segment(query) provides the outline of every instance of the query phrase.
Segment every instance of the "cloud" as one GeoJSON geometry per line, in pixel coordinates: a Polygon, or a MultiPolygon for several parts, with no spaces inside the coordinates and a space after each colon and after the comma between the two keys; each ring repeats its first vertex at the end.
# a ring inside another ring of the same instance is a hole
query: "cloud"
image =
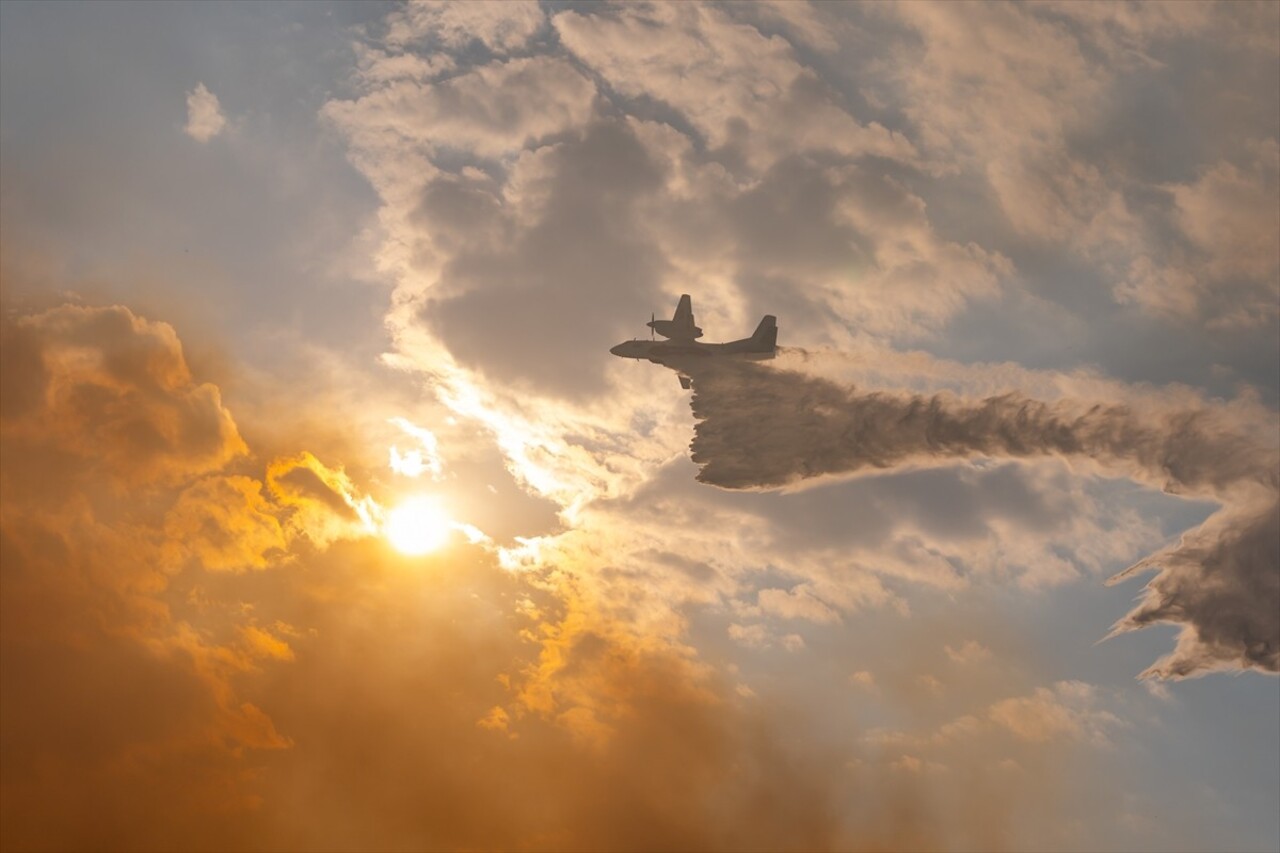
{"type": "Polygon", "coordinates": [[[1251,29],[1277,33],[1275,19],[1246,4],[1146,9],[1049,3],[1030,6],[981,5],[962,15],[946,4],[903,4],[878,10],[909,28],[915,38],[892,42],[893,62],[870,65],[870,86],[882,100],[901,105],[931,170],[981,175],[1010,229],[1039,245],[1067,246],[1098,270],[1116,301],[1189,326],[1206,323],[1221,331],[1274,323],[1277,293],[1273,269],[1280,246],[1275,235],[1275,105],[1260,100],[1252,81],[1274,74],[1274,47],[1244,34],[1251,29]],[[1206,52],[1196,61],[1179,49],[1188,42],[1202,45],[1206,52]],[[1200,172],[1195,182],[1182,180],[1189,171],[1200,172]]]}
{"type": "MultiPolygon", "coordinates": [[[[1173,434],[1215,435],[1217,412],[1179,425],[1174,407],[1149,409],[1124,391],[1074,409],[1106,382],[1074,374],[1040,404],[1043,380],[1011,365],[983,365],[935,384],[1024,388],[1022,394],[975,411],[944,448],[885,454],[859,470],[886,474],[852,483],[824,461],[797,473],[769,452],[796,425],[774,411],[757,414],[745,444],[715,449],[714,476],[741,462],[744,481],[775,462],[782,497],[698,489],[683,458],[689,419],[662,372],[600,358],[625,323],[692,289],[707,330],[749,327],[763,309],[786,318],[790,339],[869,348],[870,369],[892,373],[871,337],[942,351],[963,345],[965,323],[1043,298],[1031,334],[1083,325],[1085,289],[1040,287],[1045,265],[1069,259],[1106,279],[1096,289],[1109,312],[1115,283],[1137,280],[1139,248],[1156,259],[1165,237],[1209,257],[1174,218],[1171,186],[1195,183],[1197,172],[1137,177],[1080,148],[1131,69],[1153,67],[1135,53],[1203,26],[1195,14],[1133,12],[1094,22],[1070,10],[975,7],[976,25],[945,8],[787,8],[786,13],[661,4],[573,9],[550,14],[551,28],[507,46],[484,25],[411,24],[359,55],[355,96],[323,108],[382,201],[380,267],[396,283],[386,321],[394,343],[387,362],[418,375],[452,413],[499,449],[517,483],[556,506],[561,529],[498,549],[500,565],[551,595],[525,633],[538,662],[503,674],[518,698],[488,697],[469,717],[478,730],[526,746],[544,724],[586,753],[609,756],[648,704],[646,690],[611,687],[610,666],[645,682],[661,669],[723,714],[741,697],[698,680],[705,636],[754,662],[785,650],[789,619],[804,619],[806,648],[823,650],[834,633],[858,631],[857,609],[906,613],[933,590],[957,596],[994,579],[1032,588],[1065,584],[1149,552],[1165,538],[1158,525],[1103,481],[1073,477],[1070,467],[1253,505],[1242,471],[1258,442],[1244,439],[1190,465],[1173,434]],[[1025,411],[1051,437],[1040,446],[998,423],[1025,411]],[[836,47],[813,28],[814,19],[838,19],[836,47]],[[856,52],[859,74],[853,83],[832,70],[856,52]],[[800,493],[796,480],[816,471],[824,492],[800,493]]],[[[958,701],[946,667],[936,684],[904,676],[910,694],[941,704],[958,701]]],[[[774,399],[779,412],[839,410],[843,396],[774,399]]],[[[998,678],[998,666],[973,666],[974,678],[998,678]]],[[[923,355],[888,351],[897,366],[923,355]]],[[[916,752],[921,769],[945,763],[916,752]]],[[[886,410],[883,433],[904,413],[886,410]]],[[[967,759],[949,766],[981,777],[967,759]]],[[[742,675],[759,700],[769,692],[742,675]]],[[[1009,732],[982,716],[984,731],[1009,732]]],[[[875,660],[851,668],[882,673],[875,660]]],[[[695,453],[714,437],[708,424],[695,453]]]]}
{"type": "Polygon", "coordinates": [[[427,429],[416,425],[402,417],[390,418],[389,422],[399,427],[404,433],[417,441],[420,447],[411,449],[401,454],[397,446],[392,445],[389,452],[390,466],[397,473],[413,478],[429,471],[434,479],[439,479],[442,473],[443,465],[438,449],[439,443],[434,433],[427,429]]]}
{"type": "Polygon", "coordinates": [[[1078,681],[1060,681],[1048,686],[1036,687],[1027,694],[1001,698],[987,704],[978,713],[962,715],[921,734],[885,729],[872,729],[863,736],[864,743],[893,750],[908,749],[939,758],[958,749],[977,747],[998,754],[1002,749],[991,741],[991,736],[1002,732],[1013,736],[1017,742],[1015,749],[1035,748],[1039,745],[1073,741],[1101,748],[1110,747],[1113,733],[1126,727],[1125,723],[1114,711],[1114,698],[1094,685],[1078,681]]]}
{"type": "MultiPolygon", "coordinates": [[[[658,586],[628,549],[665,547],[685,555],[687,571],[712,567],[692,588],[714,601],[726,575],[747,559],[695,534],[673,541],[666,512],[686,501],[675,489],[636,495],[635,528],[595,526],[604,507],[584,508],[577,537],[548,537],[532,565],[509,573],[485,547],[468,546],[410,567],[360,531],[367,497],[356,477],[305,452],[271,461],[262,482],[224,469],[247,450],[225,409],[199,409],[210,424],[226,423],[221,454],[196,441],[175,446],[143,481],[124,468],[91,468],[77,449],[92,438],[97,456],[110,461],[125,432],[97,433],[91,420],[61,432],[36,428],[64,398],[47,389],[89,387],[74,396],[155,398],[138,412],[163,423],[203,386],[191,378],[172,330],[117,308],[59,310],[8,324],[5,337],[4,441],[4,561],[5,736],[36,745],[53,736],[101,750],[102,760],[60,752],[67,772],[37,783],[34,746],[16,750],[6,765],[6,824],[18,837],[165,845],[206,821],[223,847],[306,846],[337,838],[390,847],[430,830],[443,845],[615,847],[619,831],[643,847],[731,847],[762,840],[772,848],[914,849],[931,837],[1005,838],[1006,829],[980,829],[960,811],[928,805],[934,790],[893,790],[894,764],[918,780],[960,778],[994,791],[1001,771],[924,745],[849,769],[822,739],[796,742],[793,722],[758,689],[748,698],[689,647],[671,586],[658,586]],[[75,799],[106,789],[110,797],[78,808],[76,823],[49,834],[50,786],[75,799]],[[97,669],[164,702],[140,717],[133,690],[111,693],[78,672],[97,669]],[[14,464],[42,447],[88,486],[14,464]],[[485,796],[497,777],[512,794],[495,807],[485,796]],[[350,778],[373,767],[375,783],[352,790],[350,778]],[[139,809],[166,806],[165,821],[143,821],[139,809]],[[912,810],[904,824],[884,817],[897,807],[912,810]],[[643,507],[653,510],[651,538],[634,541],[648,523],[643,507]],[[139,817],[123,824],[104,824],[108,813],[139,817]],[[30,693],[38,670],[52,688],[30,693]],[[25,499],[57,483],[42,503],[25,499]],[[146,791],[166,779],[164,797],[146,791]]],[[[838,625],[838,612],[885,596],[852,575],[784,561],[761,517],[708,503],[705,521],[721,532],[740,527],[743,552],[801,573],[804,582],[759,584],[755,613],[838,625]]],[[[1055,689],[996,705],[982,721],[1032,749],[1113,729],[1082,693],[1055,689]]],[[[820,647],[817,642],[755,622],[729,628],[731,637],[779,653],[820,647]]],[[[939,702],[953,687],[935,680],[922,683],[939,702]]],[[[957,742],[967,727],[948,729],[957,742]]]]}
{"type": "Polygon", "coordinates": [[[784,0],[769,0],[751,7],[738,7],[730,10],[735,13],[758,14],[767,22],[782,24],[793,39],[822,52],[834,52],[839,46],[839,41],[833,33],[833,21],[822,18],[819,7],[809,2],[788,2],[784,0]]]}
{"type": "Polygon", "coordinates": [[[910,142],[879,125],[858,123],[842,106],[838,97],[817,75],[797,61],[790,45],[780,37],[767,37],[753,27],[735,22],[716,7],[682,4],[622,7],[607,14],[558,13],[552,20],[561,41],[572,54],[603,77],[614,90],[626,97],[647,96],[671,106],[693,125],[710,149],[719,149],[758,173],[794,150],[827,150],[851,156],[868,154],[911,161],[916,154],[910,142]]]}
{"type": "Polygon", "coordinates": [[[165,596],[172,580],[190,561],[220,574],[262,567],[265,557],[283,542],[255,481],[217,473],[247,450],[215,387],[193,380],[172,327],[138,317],[126,309],[64,306],[37,315],[4,319],[0,339],[5,374],[0,394],[0,477],[5,485],[0,494],[0,655],[5,841],[21,847],[97,846],[127,825],[136,844],[165,846],[175,830],[199,827],[217,844],[235,842],[218,817],[248,808],[241,755],[285,748],[289,743],[260,708],[239,694],[238,683],[261,655],[234,635],[220,639],[176,618],[165,596]]]}
{"type": "Polygon", "coordinates": [[[773,589],[762,589],[758,594],[759,607],[763,612],[774,614],[785,619],[798,619],[821,623],[839,621],[839,615],[806,587],[799,586],[791,590],[773,589]]]}
{"type": "Polygon", "coordinates": [[[879,691],[873,674],[865,670],[861,670],[853,673],[849,676],[849,683],[868,691],[879,691]]]}
{"type": "Polygon", "coordinates": [[[1265,234],[1228,209],[1262,210],[1246,185],[1271,173],[1253,149],[1201,141],[1270,138],[1270,113],[1202,34],[1236,12],[1202,6],[1030,7],[825,6],[411,4],[357,31],[353,72],[322,112],[378,195],[376,266],[390,283],[385,364],[412,373],[393,411],[354,356],[303,347],[307,382],[269,390],[254,423],[236,386],[237,427],[216,388],[193,379],[163,325],[92,309],[122,326],[117,339],[59,333],[52,319],[27,318],[5,328],[3,510],[5,845],[174,847],[194,836],[222,848],[277,847],[972,849],[1130,847],[1105,828],[1110,768],[1091,754],[1122,727],[1110,692],[1070,682],[1022,681],[1022,672],[1105,666],[1051,642],[1079,612],[1032,626],[980,610],[989,595],[1020,616],[1083,591],[1068,586],[1159,548],[1168,498],[1077,473],[1119,475],[1225,503],[1214,521],[1134,570],[1166,566],[1119,631],[1169,619],[1184,629],[1158,676],[1269,665],[1270,619],[1268,485],[1240,472],[1269,464],[1274,420],[1240,426],[1241,401],[1212,405],[1190,389],[1141,390],[1082,371],[1050,377],[1009,364],[940,365],[926,351],[967,359],[1011,329],[1031,343],[987,358],[1100,359],[1099,371],[1142,376],[1140,346],[1101,321],[1138,315],[1162,336],[1152,361],[1208,365],[1208,353],[1170,328],[1213,318],[1272,346],[1265,324],[1236,322],[1267,302],[1265,234]],[[747,485],[728,491],[695,482],[686,450],[692,419],[669,373],[607,357],[609,344],[687,291],[712,339],[776,312],[789,341],[824,343],[866,359],[850,390],[833,358],[805,357],[838,393],[791,374],[721,437],[707,427],[708,468],[747,485]],[[421,459],[400,455],[401,470],[431,470],[443,506],[493,533],[413,559],[376,538],[383,492],[418,487],[384,468],[408,412],[421,459]],[[1193,79],[1255,119],[1253,132],[1187,132],[1205,103],[1179,81],[1193,79]],[[906,718],[932,729],[860,741],[860,722],[906,718]],[[802,463],[772,451],[796,437],[833,446],[802,463]],[[509,533],[467,514],[466,489],[509,533]],[[1017,633],[1018,657],[1005,659],[994,625],[1017,633]],[[785,485],[750,485],[753,464],[785,485]],[[1088,327],[1068,356],[1051,345],[1088,327]],[[1035,323],[1006,322],[1031,302],[1035,323]]]}
{"type": "Polygon", "coordinates": [[[198,142],[205,143],[222,132],[227,122],[222,110],[217,96],[208,90],[203,83],[199,83],[195,88],[186,93],[188,117],[184,132],[198,142]]]}
{"type": "Polygon", "coordinates": [[[275,459],[266,469],[266,485],[274,499],[289,510],[287,529],[297,534],[304,535],[319,547],[325,547],[336,539],[366,537],[377,531],[382,509],[369,496],[361,495],[349,476],[341,469],[330,468],[309,452],[304,451],[295,457],[275,459]]]}
{"type": "Polygon", "coordinates": [[[474,41],[499,54],[522,48],[537,32],[546,20],[536,0],[511,0],[507,2],[481,2],[469,3],[435,2],[431,0],[416,0],[387,16],[385,41],[400,48],[418,41],[435,39],[445,46],[454,49],[466,48],[474,41]]]}
{"type": "Polygon", "coordinates": [[[788,45],[710,8],[658,7],[557,14],[556,31],[573,42],[569,58],[553,44],[529,43],[533,56],[497,60],[449,47],[455,66],[434,79],[395,77],[361,67],[361,97],[328,103],[322,111],[348,139],[350,158],[380,193],[386,237],[379,259],[397,286],[387,318],[395,343],[389,362],[428,375],[440,399],[458,415],[492,429],[517,478],[541,495],[578,507],[595,495],[616,494],[669,454],[679,407],[665,405],[658,431],[636,439],[626,421],[651,413],[618,382],[621,367],[596,357],[623,334],[625,317],[640,317],[691,279],[700,281],[700,311],[724,324],[745,322],[752,303],[768,299],[809,318],[818,336],[848,337],[839,315],[855,312],[877,334],[908,334],[939,326],[974,302],[998,296],[1011,269],[1008,258],[974,244],[945,240],[932,226],[923,200],[876,157],[911,157],[910,148],[885,130],[859,123],[836,93],[821,86],[788,45]],[[709,149],[705,138],[738,121],[749,122],[748,145],[785,125],[787,139],[744,159],[731,146],[709,149]],[[671,81],[670,95],[704,130],[636,101],[651,78],[671,81]],[[631,56],[615,68],[585,37],[598,29],[622,40],[631,56]],[[692,57],[645,35],[687,31],[692,57]],[[795,142],[794,126],[811,121],[831,126],[795,142]],[[610,460],[564,436],[586,436],[592,448],[613,447],[618,453],[610,460]],[[745,74],[716,71],[728,55],[745,74]],[[708,96],[694,95],[687,77],[707,87],[708,96]],[[753,91],[739,91],[758,64],[753,91]],[[723,108],[727,115],[701,116],[699,110],[723,108]],[[739,93],[732,98],[713,94],[725,86],[739,93]]]}
{"type": "MultiPolygon", "coordinates": [[[[877,768],[882,786],[909,779],[912,793],[930,798],[930,807],[916,814],[915,831],[934,829],[946,838],[979,849],[1002,849],[1017,846],[1018,822],[1032,815],[1042,842],[1053,834],[1052,847],[1090,847],[1091,842],[1068,822],[1045,820],[1071,796],[1062,783],[1072,764],[1094,760],[1112,750],[1116,736],[1128,729],[1120,714],[1123,704],[1120,693],[1079,681],[1061,681],[1046,685],[1018,687],[1003,681],[976,692],[968,682],[958,686],[969,691],[950,704],[969,707],[964,714],[938,717],[939,696],[924,696],[899,711],[928,721],[915,730],[876,728],[860,733],[857,766],[877,768]]],[[[1109,810],[1092,810],[1090,821],[1095,827],[1111,818],[1109,810]]]]}
{"type": "Polygon", "coordinates": [[[1195,181],[1169,185],[1163,189],[1173,198],[1170,216],[1178,238],[1166,238],[1164,250],[1155,247],[1132,263],[1129,276],[1113,288],[1118,301],[1139,303],[1144,309],[1179,321],[1202,320],[1215,329],[1273,328],[1280,311],[1280,215],[1274,202],[1280,192],[1280,148],[1274,139],[1248,143],[1241,165],[1224,159],[1203,168],[1195,181]]]}
{"type": "Polygon", "coordinates": [[[370,139],[371,144],[391,142],[428,146],[431,151],[447,148],[491,159],[516,152],[525,145],[581,124],[589,116],[596,87],[568,62],[557,57],[537,56],[490,63],[432,84],[406,79],[383,81],[373,77],[368,80],[378,87],[354,101],[331,101],[324,107],[324,115],[352,134],[385,136],[370,139]]]}
{"type": "Polygon", "coordinates": [[[1074,682],[1057,682],[1052,688],[1037,688],[1031,696],[1006,699],[991,705],[987,715],[993,722],[1010,731],[1015,736],[1026,741],[1045,741],[1061,737],[1083,740],[1102,745],[1108,744],[1108,731],[1120,725],[1120,719],[1108,711],[1094,709],[1096,689],[1091,685],[1074,682]]]}
{"type": "Polygon", "coordinates": [[[968,640],[956,647],[945,645],[944,650],[948,658],[957,664],[966,665],[983,662],[990,658],[992,652],[980,643],[973,640],[968,640]]]}
{"type": "Polygon", "coordinates": [[[1280,587],[1275,580],[1280,459],[1273,441],[1235,422],[1226,409],[1203,404],[1195,408],[1153,409],[1119,403],[1039,402],[1014,392],[975,401],[944,394],[865,392],[814,376],[747,363],[681,365],[694,379],[693,412],[698,421],[691,449],[700,481],[733,489],[786,487],[811,479],[942,464],[954,459],[1054,457],[1091,462],[1104,471],[1137,479],[1174,494],[1211,496],[1226,504],[1208,523],[1117,577],[1160,566],[1143,602],[1117,625],[1114,634],[1163,620],[1183,626],[1177,650],[1143,675],[1183,677],[1218,668],[1250,668],[1280,672],[1280,587]]]}
{"type": "Polygon", "coordinates": [[[459,363],[497,381],[516,386],[528,384],[545,393],[574,397],[604,391],[604,363],[587,368],[589,353],[605,351],[616,336],[619,305],[641,311],[646,293],[655,293],[664,266],[640,238],[642,205],[660,186],[661,173],[628,124],[611,121],[591,124],[578,136],[520,158],[501,207],[488,189],[444,181],[433,183],[423,195],[416,221],[441,244],[458,234],[441,278],[418,318],[440,339],[459,363]],[[548,328],[574,329],[557,347],[542,347],[548,328]],[[484,219],[473,223],[467,215],[481,203],[484,219]],[[482,239],[488,229],[497,229],[504,239],[482,239]]]}
{"type": "Polygon", "coordinates": [[[480,562],[463,571],[443,560],[431,572],[380,572],[368,547],[352,543],[319,558],[313,569],[345,594],[337,607],[320,590],[284,600],[290,622],[315,627],[315,635],[291,641],[296,661],[280,668],[263,703],[289,721],[296,749],[270,757],[267,837],[293,847],[322,846],[327,840],[373,847],[396,846],[427,834],[439,845],[545,849],[724,848],[759,842],[778,849],[847,848],[848,836],[825,791],[835,768],[821,756],[788,744],[780,721],[741,704],[736,692],[682,652],[603,617],[563,570],[540,572],[538,584],[480,562]],[[546,611],[531,618],[509,611],[502,599],[521,590],[546,611]],[[369,783],[352,788],[350,780],[362,767],[369,783]],[[510,795],[492,798],[495,784],[510,795]]]}
{"type": "Polygon", "coordinates": [[[1254,156],[1246,171],[1227,161],[1216,162],[1191,184],[1174,186],[1173,190],[1178,224],[1190,240],[1210,256],[1209,269],[1219,278],[1238,276],[1267,280],[1274,279],[1280,266],[1280,214],[1273,203],[1280,190],[1280,144],[1272,139],[1254,146],[1254,156]]]}
{"type": "Polygon", "coordinates": [[[284,530],[277,515],[279,509],[270,505],[262,493],[262,483],[244,476],[212,476],[195,482],[181,493],[165,516],[164,531],[177,554],[188,554],[196,558],[204,568],[213,571],[241,571],[266,568],[287,546],[284,530]]]}
{"type": "Polygon", "coordinates": [[[55,463],[80,483],[93,480],[122,485],[155,481],[171,484],[220,468],[247,450],[215,386],[193,381],[173,327],[139,318],[123,307],[89,308],[66,305],[35,316],[6,321],[6,349],[12,354],[6,368],[5,439],[12,447],[29,446],[29,451],[13,461],[24,469],[55,463]]]}
{"type": "MultiPolygon", "coordinates": [[[[570,564],[507,572],[489,546],[456,542],[443,554],[409,561],[369,536],[354,536],[371,501],[352,476],[305,451],[269,462],[263,481],[227,469],[253,462],[217,390],[192,378],[173,329],[119,308],[64,308],[4,322],[0,515],[0,653],[5,843],[23,847],[173,847],[194,833],[223,849],[317,846],[336,840],[387,848],[430,836],[442,845],[595,849],[617,846],[723,848],[763,842],[773,849],[847,848],[852,834],[830,797],[841,772],[830,757],[786,738],[786,720],[743,705],[741,694],[652,621],[615,619],[613,605],[570,564]],[[175,436],[148,455],[135,446],[134,434],[175,436]],[[115,428],[117,412],[128,412],[131,429],[115,428]],[[495,779],[513,795],[492,800],[495,779]]],[[[787,635],[782,647],[801,649],[799,635],[787,635]]]]}

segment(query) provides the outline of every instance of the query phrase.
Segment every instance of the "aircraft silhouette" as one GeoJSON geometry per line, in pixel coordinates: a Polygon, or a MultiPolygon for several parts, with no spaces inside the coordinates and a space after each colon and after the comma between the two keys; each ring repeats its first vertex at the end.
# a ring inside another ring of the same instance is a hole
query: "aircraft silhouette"
{"type": "Polygon", "coordinates": [[[684,294],[680,298],[672,321],[651,319],[647,324],[654,332],[669,340],[644,340],[635,339],[615,345],[610,351],[614,355],[627,358],[644,359],[669,367],[677,372],[682,388],[689,389],[692,383],[687,370],[693,360],[726,356],[754,360],[774,358],[776,354],[777,325],[775,315],[765,315],[751,337],[725,343],[701,343],[696,340],[703,332],[695,323],[689,294],[684,294]]]}

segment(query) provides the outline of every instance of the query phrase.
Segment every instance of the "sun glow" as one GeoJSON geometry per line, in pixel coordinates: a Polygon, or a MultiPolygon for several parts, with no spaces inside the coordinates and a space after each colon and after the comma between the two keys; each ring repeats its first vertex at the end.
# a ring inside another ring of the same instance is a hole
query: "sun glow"
{"type": "Polygon", "coordinates": [[[441,548],[447,540],[453,524],[435,500],[424,496],[417,496],[406,500],[389,512],[384,527],[384,534],[393,547],[407,555],[422,555],[441,548]]]}

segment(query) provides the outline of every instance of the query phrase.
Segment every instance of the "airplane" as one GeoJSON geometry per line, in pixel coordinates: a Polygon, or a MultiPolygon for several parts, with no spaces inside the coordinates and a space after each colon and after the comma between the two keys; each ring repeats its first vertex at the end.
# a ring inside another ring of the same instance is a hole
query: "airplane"
{"type": "Polygon", "coordinates": [[[728,355],[753,360],[770,359],[776,356],[777,323],[775,315],[765,315],[751,337],[724,343],[700,343],[695,338],[702,336],[702,330],[695,325],[689,294],[681,295],[674,317],[671,321],[653,319],[647,324],[652,330],[668,339],[644,341],[637,339],[621,343],[610,349],[611,354],[622,357],[648,360],[677,370],[681,387],[687,390],[691,387],[691,379],[683,369],[688,359],[728,355]]]}

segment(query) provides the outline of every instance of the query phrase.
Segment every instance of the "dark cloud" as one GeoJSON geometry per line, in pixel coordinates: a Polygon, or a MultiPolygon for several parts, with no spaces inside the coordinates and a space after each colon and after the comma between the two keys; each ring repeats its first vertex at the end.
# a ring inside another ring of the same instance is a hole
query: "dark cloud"
{"type": "Polygon", "coordinates": [[[597,394],[605,389],[602,361],[592,357],[617,341],[623,317],[640,317],[654,305],[664,262],[646,239],[637,206],[661,186],[662,173],[624,121],[601,121],[587,127],[581,135],[541,151],[517,202],[499,203],[489,191],[444,178],[428,187],[418,207],[417,221],[440,235],[437,244],[453,250],[440,279],[440,297],[429,300],[421,316],[459,362],[501,382],[530,386],[559,397],[597,394]]]}
{"type": "Polygon", "coordinates": [[[732,489],[778,488],[811,479],[880,470],[935,466],[955,459],[1057,457],[1094,463],[1101,470],[1147,482],[1173,494],[1213,496],[1227,506],[1202,527],[1130,570],[1160,567],[1143,603],[1116,626],[1118,632],[1157,622],[1173,622],[1184,627],[1178,650],[1147,673],[1177,678],[1216,668],[1238,667],[1280,672],[1280,586],[1277,582],[1276,492],[1280,476],[1275,449],[1233,426],[1224,414],[1209,407],[1166,410],[1114,403],[1042,402],[1014,393],[974,401],[952,396],[865,392],[804,373],[728,361],[683,366],[695,379],[692,406],[697,423],[691,448],[700,481],[732,489]]]}

